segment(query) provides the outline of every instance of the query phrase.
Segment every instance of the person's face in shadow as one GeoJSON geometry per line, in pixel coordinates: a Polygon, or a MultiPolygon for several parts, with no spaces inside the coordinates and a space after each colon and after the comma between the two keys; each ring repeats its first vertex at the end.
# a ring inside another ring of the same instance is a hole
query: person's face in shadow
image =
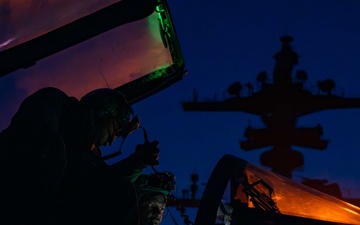
{"type": "Polygon", "coordinates": [[[94,145],[99,146],[107,146],[111,145],[116,138],[122,135],[128,122],[129,121],[122,120],[122,118],[110,117],[106,117],[108,118],[99,118],[96,124],[95,129],[94,145]]]}
{"type": "Polygon", "coordinates": [[[162,219],[162,215],[166,206],[166,197],[163,195],[159,195],[148,199],[145,201],[140,203],[140,224],[143,225],[158,225],[161,223],[162,219]]]}

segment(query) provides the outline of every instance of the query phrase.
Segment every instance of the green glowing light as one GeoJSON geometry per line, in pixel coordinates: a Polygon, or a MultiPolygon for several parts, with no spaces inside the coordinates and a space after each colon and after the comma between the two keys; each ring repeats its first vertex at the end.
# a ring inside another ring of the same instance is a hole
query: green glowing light
{"type": "Polygon", "coordinates": [[[159,13],[155,12],[147,18],[148,26],[152,36],[156,41],[160,42],[162,41],[160,33],[159,18],[158,14],[159,13]]]}

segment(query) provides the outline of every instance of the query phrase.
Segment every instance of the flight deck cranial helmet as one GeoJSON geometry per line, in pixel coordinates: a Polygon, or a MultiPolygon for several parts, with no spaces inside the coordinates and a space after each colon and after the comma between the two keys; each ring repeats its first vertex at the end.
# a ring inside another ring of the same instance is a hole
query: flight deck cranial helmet
{"type": "Polygon", "coordinates": [[[157,172],[159,173],[147,174],[141,174],[138,178],[135,183],[137,190],[139,198],[139,202],[141,202],[153,196],[160,195],[164,195],[167,199],[170,195],[176,188],[175,175],[171,172],[157,172]]]}
{"type": "Polygon", "coordinates": [[[135,130],[139,127],[139,120],[137,116],[134,116],[134,112],[130,105],[127,101],[125,95],[119,91],[113,89],[107,88],[101,88],[90,92],[81,98],[80,101],[85,108],[92,110],[93,114],[94,120],[97,120],[103,118],[114,118],[120,123],[123,128],[120,133],[114,134],[117,136],[121,136],[126,137],[130,133],[135,130]]]}
{"type": "Polygon", "coordinates": [[[157,172],[153,174],[142,174],[138,177],[134,183],[134,186],[136,190],[139,224],[145,225],[149,225],[160,224],[162,220],[162,216],[168,200],[172,191],[175,190],[175,177],[173,173],[169,172],[157,172]]]}

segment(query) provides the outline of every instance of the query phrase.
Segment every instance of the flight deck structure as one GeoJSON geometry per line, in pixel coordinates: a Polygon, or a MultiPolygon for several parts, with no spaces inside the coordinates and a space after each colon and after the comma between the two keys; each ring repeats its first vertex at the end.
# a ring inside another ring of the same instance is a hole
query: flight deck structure
{"type": "Polygon", "coordinates": [[[295,146],[318,150],[323,150],[327,148],[328,140],[322,140],[323,130],[320,124],[313,127],[303,127],[297,126],[297,118],[327,109],[356,108],[360,107],[360,98],[345,98],[342,93],[336,93],[335,82],[331,79],[317,82],[317,86],[310,88],[306,86],[307,74],[305,70],[298,70],[294,72],[294,66],[298,64],[298,55],[293,49],[291,45],[293,38],[289,36],[284,36],[280,38],[282,46],[280,51],[274,55],[275,63],[272,80],[268,79],[267,72],[260,72],[257,77],[258,88],[250,83],[243,85],[239,82],[232,84],[227,90],[230,96],[222,101],[212,101],[200,102],[194,95],[194,101],[181,103],[184,111],[239,111],[260,116],[266,128],[254,128],[249,125],[244,132],[245,141],[240,142],[241,149],[245,151],[250,151],[265,148],[272,148],[261,153],[260,161],[262,165],[269,167],[275,172],[289,178],[292,178],[292,173],[294,169],[301,167],[304,163],[304,157],[302,153],[291,148],[295,146]],[[242,93],[246,87],[247,95],[243,97],[242,93]]]}

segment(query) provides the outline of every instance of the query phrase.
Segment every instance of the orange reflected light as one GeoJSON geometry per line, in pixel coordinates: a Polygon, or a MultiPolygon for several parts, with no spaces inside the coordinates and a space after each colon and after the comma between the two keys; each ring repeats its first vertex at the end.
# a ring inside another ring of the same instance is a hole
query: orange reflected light
{"type": "Polygon", "coordinates": [[[344,210],[345,210],[356,215],[359,215],[359,213],[352,210],[348,208],[344,208],[344,210]]]}
{"type": "Polygon", "coordinates": [[[271,197],[275,201],[279,211],[283,214],[326,221],[337,222],[348,224],[360,224],[360,208],[338,199],[304,185],[299,184],[291,180],[251,164],[248,164],[245,170],[250,184],[256,180],[261,179],[267,183],[274,191],[274,193],[271,197]]]}

